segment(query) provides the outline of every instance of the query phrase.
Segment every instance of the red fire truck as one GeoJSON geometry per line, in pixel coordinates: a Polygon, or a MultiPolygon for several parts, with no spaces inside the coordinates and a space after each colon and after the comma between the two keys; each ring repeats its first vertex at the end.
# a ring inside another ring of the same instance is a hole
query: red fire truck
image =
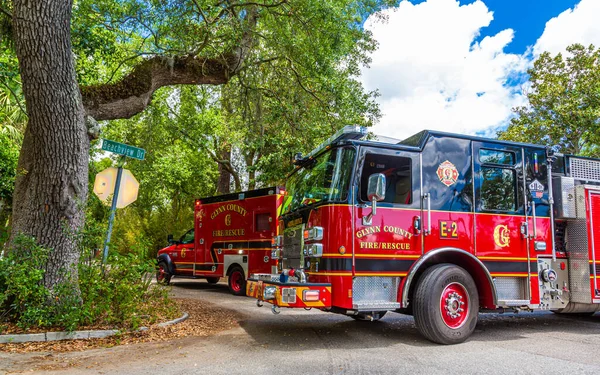
{"type": "Polygon", "coordinates": [[[172,277],[204,278],[210,283],[217,283],[221,277],[228,276],[229,290],[235,295],[245,295],[246,279],[249,274],[276,272],[276,260],[271,258],[271,249],[272,238],[277,234],[279,209],[283,199],[282,190],[276,187],[262,189],[195,200],[195,212],[194,227],[184,234],[179,240],[175,241],[170,234],[168,238],[170,245],[158,252],[158,263],[157,280],[163,282],[169,282],[172,277]]]}
{"type": "Polygon", "coordinates": [[[274,255],[280,260],[278,274],[253,274],[247,283],[247,295],[257,298],[257,304],[271,303],[273,312],[278,313],[280,307],[314,308],[344,314],[358,320],[378,320],[390,311],[413,315],[418,329],[428,340],[443,344],[461,343],[474,331],[480,311],[521,311],[548,310],[560,313],[592,314],[600,310],[600,160],[559,154],[541,146],[430,131],[424,131],[396,144],[365,140],[366,129],[352,127],[344,129],[306,157],[297,156],[297,167],[287,180],[279,233],[274,240],[274,255]]]}

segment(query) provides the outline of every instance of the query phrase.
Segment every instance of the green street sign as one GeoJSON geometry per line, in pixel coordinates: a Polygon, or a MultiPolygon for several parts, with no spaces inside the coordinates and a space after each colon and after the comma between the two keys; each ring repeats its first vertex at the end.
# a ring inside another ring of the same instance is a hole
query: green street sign
{"type": "Polygon", "coordinates": [[[120,143],[105,139],[102,139],[102,150],[122,155],[140,160],[144,160],[146,151],[143,149],[128,145],[120,143]]]}

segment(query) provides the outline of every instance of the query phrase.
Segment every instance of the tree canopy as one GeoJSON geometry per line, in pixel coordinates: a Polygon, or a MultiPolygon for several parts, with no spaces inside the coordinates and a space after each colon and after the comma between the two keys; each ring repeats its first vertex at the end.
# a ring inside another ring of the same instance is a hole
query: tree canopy
{"type": "Polygon", "coordinates": [[[556,151],[571,154],[578,154],[600,157],[600,50],[591,45],[587,48],[579,44],[568,46],[566,53],[552,56],[547,52],[542,53],[528,72],[530,85],[527,93],[528,105],[516,108],[514,117],[506,130],[498,133],[500,138],[510,140],[537,143],[555,147],[556,151]]]}
{"type": "Polygon", "coordinates": [[[90,165],[94,173],[110,163],[94,157],[90,163],[90,139],[96,138],[100,127],[102,137],[147,148],[147,161],[129,164],[143,184],[140,200],[121,215],[129,215],[129,233],[151,233],[167,221],[184,224],[191,212],[175,208],[191,205],[191,198],[224,190],[253,188],[279,182],[285,174],[293,151],[307,151],[336,129],[347,124],[369,125],[380,115],[372,93],[365,92],[356,78],[360,66],[369,62],[368,55],[376,46],[370,34],[361,27],[366,17],[396,1],[356,0],[297,0],[265,0],[251,3],[240,0],[110,0],[41,1],[34,7],[29,2],[0,0],[1,48],[6,52],[1,79],[9,76],[13,112],[28,122],[23,138],[14,193],[12,237],[20,233],[35,237],[41,245],[52,249],[45,282],[50,287],[60,281],[59,269],[76,272],[76,247],[72,242],[73,234],[81,231],[87,217],[87,229],[99,228],[106,211],[94,200],[88,201],[90,165]]]}

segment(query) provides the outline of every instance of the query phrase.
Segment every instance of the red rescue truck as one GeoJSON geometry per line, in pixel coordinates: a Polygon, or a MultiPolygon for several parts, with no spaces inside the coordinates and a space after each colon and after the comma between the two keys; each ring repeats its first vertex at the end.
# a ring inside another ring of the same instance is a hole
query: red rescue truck
{"type": "Polygon", "coordinates": [[[277,259],[272,259],[272,238],[277,234],[279,209],[283,199],[282,190],[276,186],[262,189],[195,200],[194,226],[176,242],[170,234],[168,238],[170,245],[158,252],[158,263],[157,280],[168,283],[172,277],[204,278],[210,283],[217,283],[221,277],[228,276],[229,290],[235,295],[245,295],[246,279],[250,273],[265,273],[276,272],[277,259]]]}
{"type": "Polygon", "coordinates": [[[297,167],[287,180],[279,233],[274,240],[274,256],[280,260],[278,274],[253,274],[247,284],[247,295],[257,298],[257,304],[270,303],[275,314],[280,307],[313,308],[347,315],[358,320],[379,320],[389,311],[413,315],[418,329],[428,340],[443,344],[461,343],[474,331],[480,311],[517,311],[549,310],[558,313],[593,314],[600,310],[600,160],[554,153],[552,149],[541,146],[431,131],[423,131],[395,145],[364,139],[367,129],[348,126],[306,157],[297,156],[297,167]]]}

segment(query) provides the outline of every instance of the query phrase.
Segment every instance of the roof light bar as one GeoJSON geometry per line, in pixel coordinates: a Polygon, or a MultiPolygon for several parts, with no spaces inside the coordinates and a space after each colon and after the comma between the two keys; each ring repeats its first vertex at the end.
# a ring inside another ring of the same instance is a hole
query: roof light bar
{"type": "Polygon", "coordinates": [[[322,143],[307,155],[303,158],[301,154],[297,154],[295,158],[295,164],[301,164],[316,155],[324,149],[328,147],[332,144],[344,140],[349,140],[360,139],[368,134],[368,130],[366,127],[358,126],[353,126],[349,125],[341,129],[322,143]]]}

